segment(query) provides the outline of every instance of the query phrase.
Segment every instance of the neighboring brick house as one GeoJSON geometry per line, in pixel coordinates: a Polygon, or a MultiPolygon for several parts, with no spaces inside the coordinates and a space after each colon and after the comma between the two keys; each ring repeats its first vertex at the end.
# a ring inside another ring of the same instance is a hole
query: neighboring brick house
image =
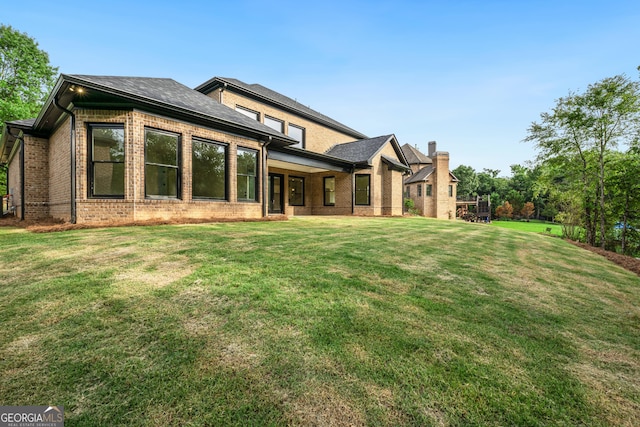
{"type": "Polygon", "coordinates": [[[403,215],[403,177],[411,171],[394,135],[370,138],[293,100],[259,85],[248,85],[234,79],[214,78],[193,90],[171,79],[74,75],[61,75],[37,118],[6,123],[0,143],[0,163],[8,165],[8,186],[14,212],[20,218],[34,220],[53,218],[74,223],[129,222],[149,220],[239,218],[258,218],[273,214],[300,215],[403,215]]]}
{"type": "Polygon", "coordinates": [[[449,152],[436,151],[436,142],[432,141],[428,143],[428,155],[425,155],[416,148],[408,144],[402,145],[402,150],[412,170],[412,174],[404,179],[405,191],[405,197],[413,200],[415,208],[424,216],[443,219],[454,219],[456,214],[456,193],[458,179],[449,171],[449,152]]]}

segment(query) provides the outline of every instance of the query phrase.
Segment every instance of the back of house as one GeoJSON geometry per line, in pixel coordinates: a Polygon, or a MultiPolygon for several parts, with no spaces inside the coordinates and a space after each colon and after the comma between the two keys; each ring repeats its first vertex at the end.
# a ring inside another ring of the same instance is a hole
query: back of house
{"type": "Polygon", "coordinates": [[[244,83],[236,79],[215,77],[192,90],[174,80],[160,78],[66,75],[62,74],[38,115],[35,119],[7,122],[0,143],[0,162],[8,166],[8,186],[12,210],[19,218],[37,221],[49,218],[77,223],[125,223],[150,220],[241,218],[259,218],[273,215],[403,215],[403,178],[412,171],[394,134],[371,138],[264,86],[244,83]]]}

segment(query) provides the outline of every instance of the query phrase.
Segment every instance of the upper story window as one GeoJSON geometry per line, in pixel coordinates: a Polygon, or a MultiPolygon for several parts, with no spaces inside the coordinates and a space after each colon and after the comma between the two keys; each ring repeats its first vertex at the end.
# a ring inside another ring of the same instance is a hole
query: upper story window
{"type": "Polygon", "coordinates": [[[264,116],[264,124],[269,127],[281,133],[285,132],[284,131],[284,122],[280,120],[268,116],[264,116]]]}
{"type": "Polygon", "coordinates": [[[370,205],[370,174],[356,174],[355,179],[355,205],[370,205]]]}
{"type": "Polygon", "coordinates": [[[178,198],[180,187],[180,134],[152,129],[145,129],[145,196],[150,197],[161,197],[178,198]]]}
{"type": "Polygon", "coordinates": [[[125,158],[124,145],[124,126],[111,124],[95,124],[89,126],[89,148],[90,152],[89,173],[89,187],[90,197],[99,197],[120,198],[124,198],[124,162],[125,158]]]}
{"type": "Polygon", "coordinates": [[[235,110],[248,117],[254,119],[254,120],[259,121],[260,113],[240,106],[236,106],[235,110]]]}
{"type": "Polygon", "coordinates": [[[258,151],[242,148],[238,148],[237,153],[237,196],[238,200],[249,201],[253,201],[257,200],[258,174],[257,175],[258,151]]]}
{"type": "Polygon", "coordinates": [[[325,177],[323,181],[324,191],[324,206],[335,206],[335,177],[325,177]]]}
{"type": "Polygon", "coordinates": [[[296,144],[292,145],[293,147],[302,148],[304,149],[306,145],[305,142],[305,129],[296,125],[290,124],[288,126],[288,136],[299,142],[296,144]]]}
{"type": "Polygon", "coordinates": [[[192,198],[227,199],[226,184],[226,168],[227,146],[223,144],[198,138],[193,138],[192,143],[192,198]]]}

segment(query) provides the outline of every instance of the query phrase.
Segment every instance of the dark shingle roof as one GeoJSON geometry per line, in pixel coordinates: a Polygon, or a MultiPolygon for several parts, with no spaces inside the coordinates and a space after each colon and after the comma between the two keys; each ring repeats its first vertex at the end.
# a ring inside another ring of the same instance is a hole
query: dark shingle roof
{"type": "Polygon", "coordinates": [[[229,85],[282,107],[302,116],[329,126],[339,131],[357,138],[367,138],[367,136],[333,119],[297,102],[297,101],[270,89],[258,84],[248,84],[234,78],[216,77],[196,87],[195,90],[206,92],[223,83],[229,85]]]}
{"type": "Polygon", "coordinates": [[[391,168],[401,171],[405,172],[409,172],[411,169],[407,166],[399,161],[384,155],[380,156],[384,162],[388,164],[391,168]]]}
{"type": "Polygon", "coordinates": [[[370,164],[372,159],[379,151],[394,135],[386,135],[374,138],[364,139],[348,143],[338,144],[329,149],[325,154],[355,163],[365,163],[370,164]]]}
{"type": "Polygon", "coordinates": [[[114,94],[178,110],[212,120],[246,128],[283,139],[288,140],[288,137],[256,121],[243,115],[205,95],[171,79],[164,78],[131,77],[109,76],[77,75],[63,76],[76,84],[84,84],[99,89],[103,89],[114,94]]]}
{"type": "Polygon", "coordinates": [[[409,164],[432,164],[432,159],[425,155],[416,148],[408,144],[404,144],[401,148],[409,164]]]}
{"type": "Polygon", "coordinates": [[[432,164],[421,169],[417,172],[405,179],[404,183],[407,184],[418,182],[422,182],[426,180],[431,174],[434,170],[434,166],[433,168],[432,164]]]}

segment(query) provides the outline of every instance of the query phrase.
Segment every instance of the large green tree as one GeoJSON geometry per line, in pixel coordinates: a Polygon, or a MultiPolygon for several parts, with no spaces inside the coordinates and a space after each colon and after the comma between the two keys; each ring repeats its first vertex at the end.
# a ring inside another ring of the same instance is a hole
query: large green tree
{"type": "Polygon", "coordinates": [[[477,193],[478,185],[478,179],[476,171],[470,166],[460,165],[452,171],[453,175],[459,180],[457,187],[457,192],[458,196],[476,197],[477,193]]]}
{"type": "MultiPolygon", "coordinates": [[[[37,115],[47,95],[54,83],[59,68],[50,66],[48,54],[39,48],[38,43],[31,37],[14,29],[10,26],[2,24],[0,28],[0,133],[6,122],[12,120],[32,118],[37,115]]],[[[0,168],[0,191],[5,191],[6,183],[6,176],[4,168],[0,168]]]]}
{"type": "Polygon", "coordinates": [[[586,241],[593,246],[599,241],[601,247],[605,248],[608,209],[606,183],[607,169],[606,160],[608,152],[620,145],[631,146],[637,144],[640,127],[640,84],[622,75],[604,79],[589,86],[584,93],[570,92],[568,96],[559,99],[551,112],[541,114],[541,120],[532,124],[528,131],[527,141],[535,143],[540,152],[539,160],[562,165],[567,177],[580,183],[579,187],[569,186],[571,190],[579,192],[583,210],[582,221],[586,231],[586,241]]]}

